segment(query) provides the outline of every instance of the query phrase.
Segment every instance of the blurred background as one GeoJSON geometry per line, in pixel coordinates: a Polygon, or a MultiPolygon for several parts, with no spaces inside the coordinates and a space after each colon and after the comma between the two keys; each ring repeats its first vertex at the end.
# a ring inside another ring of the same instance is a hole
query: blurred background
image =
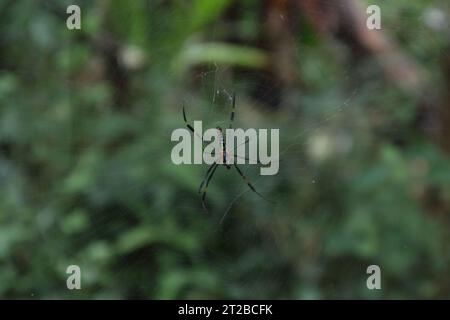
{"type": "Polygon", "coordinates": [[[136,298],[145,299],[234,298],[309,299],[450,298],[450,160],[450,19],[450,3],[446,0],[185,0],[126,0],[70,1],[0,0],[0,297],[13,299],[136,298]],[[222,124],[229,118],[230,94],[237,92],[236,128],[280,128],[280,172],[275,176],[260,176],[258,165],[241,166],[259,191],[277,203],[266,203],[248,189],[236,172],[219,169],[210,184],[207,200],[210,213],[204,213],[197,190],[208,166],[204,165],[174,165],[170,159],[172,130],[184,127],[181,108],[184,101],[189,120],[202,120],[204,129],[222,124]],[[81,7],[81,30],[66,29],[66,7],[72,3],[81,7]],[[366,26],[368,4],[380,5],[382,30],[369,30],[366,26]],[[382,290],[367,290],[367,268],[371,264],[380,265],[382,290]],[[82,290],[68,290],[66,269],[70,265],[80,265],[82,290]]]}

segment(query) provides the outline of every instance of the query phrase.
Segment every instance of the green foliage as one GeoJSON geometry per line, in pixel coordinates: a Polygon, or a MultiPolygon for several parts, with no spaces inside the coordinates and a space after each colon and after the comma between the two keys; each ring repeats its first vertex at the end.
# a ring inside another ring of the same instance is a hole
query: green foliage
{"type": "MultiPolygon", "coordinates": [[[[265,39],[262,19],[257,13],[263,11],[261,1],[248,1],[241,5],[229,0],[199,0],[191,1],[79,1],[83,14],[83,30],[69,32],[65,27],[65,2],[0,1],[0,216],[0,298],[302,298],[450,298],[449,245],[450,162],[447,155],[415,125],[416,99],[385,82],[374,60],[355,64],[345,49],[320,39],[310,27],[296,32],[292,45],[298,56],[294,71],[304,84],[295,88],[285,87],[268,71],[273,53],[254,44],[265,39]],[[170,159],[172,129],[184,126],[180,107],[185,100],[191,119],[202,119],[207,127],[228,119],[229,103],[226,92],[238,91],[236,126],[281,129],[281,163],[279,175],[259,177],[257,169],[246,165],[245,170],[261,192],[277,202],[270,206],[247,190],[238,175],[221,169],[213,180],[208,193],[209,216],[203,212],[197,190],[206,170],[205,166],[174,166],[170,159]],[[375,263],[382,269],[382,290],[377,292],[366,289],[366,268],[375,263]],[[73,263],[82,269],[82,291],[71,291],[66,288],[66,268],[73,263]],[[118,64],[127,74],[125,87],[104,51],[110,40],[117,45],[118,64]],[[269,100],[276,100],[277,92],[287,98],[276,108],[270,108],[269,100]],[[233,10],[232,20],[225,13],[233,10]]],[[[443,75],[436,75],[449,40],[425,26],[419,18],[429,7],[428,1],[382,1],[386,17],[383,29],[399,41],[403,50],[424,65],[433,88],[441,89],[443,75]],[[409,12],[397,20],[397,12],[409,12]]]]}

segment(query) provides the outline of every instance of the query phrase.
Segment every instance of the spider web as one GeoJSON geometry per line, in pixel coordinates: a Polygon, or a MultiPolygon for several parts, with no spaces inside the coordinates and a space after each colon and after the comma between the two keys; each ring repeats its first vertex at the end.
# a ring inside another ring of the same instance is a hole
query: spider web
{"type": "MultiPolygon", "coordinates": [[[[249,91],[264,92],[260,100],[275,101],[282,84],[272,80],[265,83],[263,74],[253,77],[255,72],[240,72],[235,76],[232,67],[213,63],[193,76],[200,81],[200,94],[194,94],[184,88],[183,94],[167,100],[172,108],[170,128],[184,127],[181,111],[182,100],[187,100],[188,121],[205,119],[204,129],[228,122],[230,99],[233,92],[238,93],[234,128],[280,128],[280,172],[273,176],[259,176],[258,166],[248,165],[241,166],[244,172],[259,192],[277,202],[273,205],[266,203],[251,191],[236,172],[220,169],[210,183],[207,202],[212,215],[205,215],[201,207],[200,197],[192,190],[186,195],[185,187],[175,186],[180,200],[171,205],[166,215],[174,215],[191,225],[209,225],[212,230],[203,245],[205,254],[213,257],[215,262],[208,267],[218,269],[228,292],[222,296],[237,298],[268,297],[263,292],[279,292],[286,288],[286,295],[280,297],[299,298],[322,297],[319,281],[322,270],[310,258],[297,274],[300,280],[310,279],[304,291],[294,292],[284,273],[294,253],[285,251],[291,248],[288,239],[303,241],[297,245],[303,248],[311,236],[327,232],[318,220],[310,219],[311,213],[318,213],[317,207],[300,208],[293,203],[294,193],[300,197],[302,192],[298,187],[310,185],[320,195],[336,192],[333,182],[323,179],[316,161],[330,161],[334,158],[344,158],[364,142],[352,136],[364,123],[351,123],[362,112],[369,112],[371,108],[364,108],[366,104],[373,105],[367,97],[371,92],[374,79],[379,79],[378,63],[369,60],[370,74],[364,81],[355,80],[357,71],[346,59],[339,56],[342,52],[339,43],[331,41],[324,45],[330,52],[315,58],[314,46],[304,42],[296,50],[295,57],[301,69],[309,67],[303,61],[332,58],[336,51],[335,64],[343,63],[338,79],[333,79],[330,93],[323,88],[295,91],[294,116],[290,116],[282,104],[272,107],[252,97],[249,91]],[[313,224],[314,231],[300,239],[281,234],[278,224],[281,216],[284,226],[298,226],[299,222],[313,224]],[[266,250],[280,264],[267,270],[262,265],[265,261],[254,252],[253,247],[266,250]],[[249,243],[227,246],[235,241],[234,236],[244,232],[248,233],[244,237],[249,243]],[[234,275],[235,270],[250,270],[253,276],[234,275]],[[247,261],[253,253],[260,265],[247,261]],[[285,196],[278,189],[289,186],[285,196]],[[234,263],[242,269],[232,269],[234,263]],[[217,248],[225,249],[217,253],[217,248]],[[316,99],[322,95],[325,99],[316,99]]],[[[83,260],[78,252],[61,254],[67,248],[61,243],[55,244],[47,232],[49,223],[45,207],[34,218],[42,246],[48,248],[50,261],[59,267],[69,261],[79,263],[88,270],[87,286],[102,277],[101,271],[111,268],[118,281],[126,283],[130,275],[128,271],[148,260],[155,259],[150,250],[138,250],[115,261],[115,268],[101,263],[106,259],[102,255],[110,245],[112,233],[127,232],[131,208],[116,209],[112,218],[111,210],[102,208],[103,212],[95,212],[97,208],[91,208],[90,221],[94,227],[70,240],[74,248],[88,247],[99,257],[90,261],[83,260]],[[93,266],[92,261],[97,261],[98,266],[93,266]]],[[[382,19],[383,30],[392,35],[401,34],[409,39],[394,39],[404,41],[413,48],[407,51],[430,70],[439,69],[441,57],[449,54],[440,46],[442,34],[428,26],[435,11],[427,11],[415,27],[406,29],[407,18],[382,19]],[[431,48],[426,52],[415,52],[411,40],[417,37],[427,38],[431,48]]],[[[147,216],[139,217],[143,222],[153,218],[155,224],[164,222],[163,213],[158,212],[166,199],[154,199],[153,194],[160,184],[162,189],[170,186],[162,181],[144,181],[126,176],[132,171],[116,167],[112,158],[102,170],[101,179],[117,184],[115,196],[120,199],[120,192],[127,195],[142,193],[148,198],[147,216]]],[[[142,275],[142,283],[135,293],[126,293],[128,297],[146,298],[157,290],[151,280],[157,280],[159,270],[148,270],[148,275],[142,275]]],[[[146,141],[149,145],[155,140],[170,141],[170,129],[156,125],[147,129],[150,133],[146,141]]],[[[129,117],[136,123],[158,123],[161,110],[140,119],[139,113],[129,117]]],[[[170,153],[162,153],[149,156],[149,165],[167,163],[170,167],[170,153]]],[[[117,292],[103,282],[99,282],[108,288],[106,293],[88,295],[96,297],[122,297],[123,292],[117,292]]],[[[69,212],[83,206],[80,199],[63,206],[69,212]]],[[[132,162],[147,153],[137,148],[130,150],[132,162]]],[[[197,173],[199,185],[207,166],[191,167],[197,173]]],[[[383,15],[389,15],[389,1],[379,1],[383,15]]],[[[215,25],[209,35],[212,40],[221,41],[215,25]]],[[[158,297],[182,296],[187,289],[182,288],[178,294],[162,293],[158,297]]],[[[109,199],[99,191],[98,207],[109,199]]],[[[428,10],[434,10],[445,3],[435,0],[428,10]]],[[[341,161],[334,169],[345,171],[350,169],[341,161]]],[[[311,256],[322,254],[323,246],[313,249],[311,256]]],[[[38,189],[29,197],[34,200],[42,195],[38,189]]],[[[325,214],[319,219],[339,219],[331,214],[325,214]]],[[[74,98],[68,80],[68,101],[74,98]]],[[[28,70],[18,70],[18,74],[29,78],[28,70]]],[[[160,34],[166,26],[162,25],[153,33],[160,34]]],[[[335,1],[327,0],[323,2],[333,8],[335,1]]],[[[374,88],[375,94],[380,94],[380,89],[374,88]]],[[[222,295],[213,291],[212,297],[222,295]]],[[[308,74],[308,70],[300,70],[302,74],[308,74]]],[[[83,146],[76,151],[86,151],[83,146]]],[[[187,263],[180,258],[180,265],[187,263]]],[[[374,106],[375,111],[383,107],[374,106]]],[[[202,257],[192,257],[194,261],[202,257]]],[[[329,281],[331,287],[335,282],[329,281]]]]}

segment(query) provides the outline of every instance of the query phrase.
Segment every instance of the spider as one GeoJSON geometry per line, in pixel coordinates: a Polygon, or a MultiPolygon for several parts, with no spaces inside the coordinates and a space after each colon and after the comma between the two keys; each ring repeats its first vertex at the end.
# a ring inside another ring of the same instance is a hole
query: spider
{"type": "MultiPolygon", "coordinates": [[[[258,192],[246,176],[235,162],[236,161],[230,161],[230,153],[227,147],[223,134],[224,130],[220,126],[216,127],[218,131],[222,148],[220,153],[217,158],[215,163],[211,164],[206,172],[205,176],[200,185],[198,190],[198,194],[201,195],[201,199],[203,208],[207,213],[208,211],[206,204],[206,199],[207,191],[209,184],[215,173],[217,169],[220,165],[225,166],[228,171],[233,167],[238,173],[251,190],[261,198],[269,202],[273,203],[274,202],[266,198],[260,193],[258,192]]],[[[235,92],[232,97],[232,102],[230,118],[229,129],[233,128],[233,124],[235,115],[236,97],[235,92]]],[[[183,118],[186,125],[189,130],[195,134],[194,129],[188,122],[186,116],[185,107],[183,104],[183,118]]],[[[232,153],[234,158],[238,158],[234,150],[232,153]]],[[[249,141],[247,138],[244,145],[249,141]]],[[[248,158],[244,158],[245,160],[249,160],[248,158]]]]}

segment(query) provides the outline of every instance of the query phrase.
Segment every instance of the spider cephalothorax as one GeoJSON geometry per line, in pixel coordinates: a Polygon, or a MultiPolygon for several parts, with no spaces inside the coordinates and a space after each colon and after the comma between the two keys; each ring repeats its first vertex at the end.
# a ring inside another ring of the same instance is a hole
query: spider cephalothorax
{"type": "MultiPolygon", "coordinates": [[[[207,191],[208,186],[215,172],[220,165],[224,166],[228,169],[234,167],[239,174],[244,180],[250,189],[259,196],[265,200],[271,202],[258,192],[243,173],[234,160],[238,157],[235,152],[231,152],[227,149],[226,140],[224,136],[224,130],[220,127],[216,127],[220,141],[221,148],[219,154],[215,154],[216,158],[215,162],[209,166],[204,178],[200,185],[198,192],[201,196],[202,206],[207,211],[205,202],[207,191]]],[[[234,117],[235,113],[236,97],[233,93],[232,102],[232,109],[231,111],[229,129],[233,128],[234,117]]],[[[195,134],[195,130],[187,121],[185,109],[183,104],[183,117],[187,128],[195,134]]],[[[248,140],[244,142],[244,144],[248,142],[248,140]]],[[[250,159],[244,158],[248,161],[250,159]]]]}

